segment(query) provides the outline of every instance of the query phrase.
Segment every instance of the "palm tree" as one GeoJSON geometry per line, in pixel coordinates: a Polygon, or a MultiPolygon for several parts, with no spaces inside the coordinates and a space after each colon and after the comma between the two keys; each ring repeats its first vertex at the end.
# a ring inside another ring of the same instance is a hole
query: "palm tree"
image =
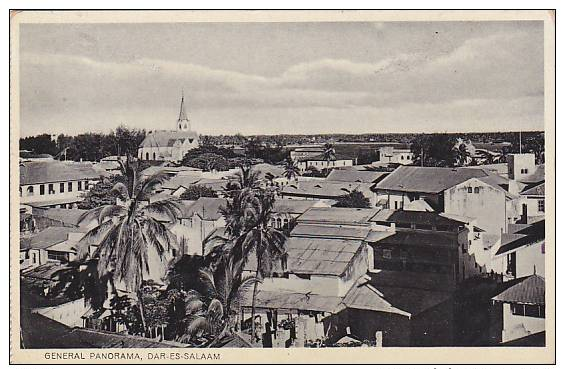
{"type": "Polygon", "coordinates": [[[458,143],[453,149],[455,153],[455,159],[458,166],[464,166],[466,165],[469,158],[470,158],[470,154],[467,148],[467,145],[463,142],[458,142],[458,143]]]}
{"type": "Polygon", "coordinates": [[[255,324],[254,319],[258,282],[265,277],[271,276],[276,262],[282,261],[286,254],[285,246],[286,234],[270,226],[271,213],[274,202],[274,195],[271,191],[259,190],[253,192],[242,190],[228,203],[227,207],[221,210],[226,222],[227,237],[214,237],[206,241],[206,254],[212,259],[220,258],[232,269],[235,280],[240,280],[245,267],[249,265],[250,256],[254,258],[256,264],[254,285],[252,299],[252,337],[255,337],[255,324]]]}
{"type": "Polygon", "coordinates": [[[322,156],[325,161],[326,161],[327,165],[327,169],[329,170],[329,162],[336,159],[336,153],[334,148],[332,144],[328,142],[324,145],[322,156]]]}
{"type": "Polygon", "coordinates": [[[284,165],[284,170],[283,174],[289,181],[293,178],[299,177],[300,171],[296,163],[291,159],[293,158],[288,157],[285,162],[284,165]]]}
{"type": "Polygon", "coordinates": [[[170,176],[162,172],[142,178],[138,176],[136,164],[129,159],[124,169],[128,179],[126,184],[118,183],[112,188],[111,192],[117,194],[117,204],[100,206],[84,214],[79,221],[90,219],[97,220],[98,225],[88,232],[84,236],[77,246],[79,260],[85,260],[89,255],[89,246],[93,240],[99,240],[98,247],[89,258],[98,260],[97,269],[99,278],[110,278],[115,284],[123,283],[127,291],[136,293],[144,333],[147,329],[143,301],[142,287],[144,278],[149,272],[149,260],[148,253],[153,249],[163,263],[165,255],[172,247],[176,247],[176,240],[167,226],[162,223],[163,219],[172,224],[176,221],[180,211],[179,205],[172,198],[149,203],[148,196],[170,176]]]}

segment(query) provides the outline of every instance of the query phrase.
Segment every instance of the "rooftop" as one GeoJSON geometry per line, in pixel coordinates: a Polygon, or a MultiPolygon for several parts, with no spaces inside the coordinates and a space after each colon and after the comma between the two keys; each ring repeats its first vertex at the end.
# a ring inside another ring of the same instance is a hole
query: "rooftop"
{"type": "Polygon", "coordinates": [[[329,208],[311,208],[296,219],[300,223],[314,222],[317,223],[346,224],[368,224],[379,210],[380,209],[354,208],[336,208],[333,207],[329,208]]]}
{"type": "Polygon", "coordinates": [[[79,180],[96,179],[100,176],[90,163],[52,161],[35,161],[21,163],[19,167],[20,171],[20,185],[25,185],[47,183],[79,180]]]}
{"type": "Polygon", "coordinates": [[[426,211],[396,210],[390,209],[382,209],[375,214],[370,220],[376,222],[407,223],[419,225],[451,226],[456,227],[466,223],[462,221],[438,214],[438,213],[426,211]]]}
{"type": "Polygon", "coordinates": [[[20,238],[20,250],[37,249],[46,249],[52,246],[68,240],[69,236],[69,233],[82,233],[80,229],[75,228],[58,226],[53,226],[45,229],[29,237],[20,238]]]}
{"type": "Polygon", "coordinates": [[[503,233],[501,239],[501,245],[495,255],[501,255],[525,246],[527,246],[545,239],[545,220],[543,219],[534,223],[526,225],[523,227],[511,227],[516,232],[512,233],[503,233]]]}
{"type": "Polygon", "coordinates": [[[193,203],[188,206],[183,212],[182,218],[190,218],[197,215],[204,220],[210,220],[214,221],[219,219],[223,216],[220,211],[221,208],[227,206],[227,200],[222,198],[201,197],[193,203]]]}
{"type": "Polygon", "coordinates": [[[371,193],[370,184],[355,182],[336,182],[324,180],[310,180],[306,181],[302,181],[297,185],[287,185],[280,191],[284,195],[299,195],[320,198],[338,198],[345,195],[354,190],[358,190],[366,194],[371,193]]]}
{"type": "Polygon", "coordinates": [[[540,184],[529,187],[521,192],[521,195],[532,196],[545,196],[545,182],[540,184]]]}
{"type": "Polygon", "coordinates": [[[539,305],[545,305],[545,281],[543,277],[534,274],[530,276],[521,278],[515,281],[511,281],[510,286],[492,299],[496,301],[514,303],[519,303],[539,305]]]}
{"type": "Polygon", "coordinates": [[[542,164],[541,165],[537,165],[536,168],[535,172],[526,177],[522,178],[519,182],[528,183],[539,183],[545,181],[545,166],[546,165],[542,164]]]}
{"type": "Polygon", "coordinates": [[[287,264],[288,270],[293,273],[303,274],[326,275],[341,276],[345,271],[349,263],[362,246],[363,240],[339,239],[317,238],[291,237],[287,239],[286,247],[288,255],[287,264]]]}
{"type": "MultiPolygon", "coordinates": [[[[283,290],[273,291],[262,290],[260,284],[256,297],[256,308],[278,309],[299,310],[327,312],[333,312],[337,310],[342,298],[335,296],[326,296],[314,294],[303,293],[299,293],[292,291],[287,291],[283,290]]],[[[247,293],[242,305],[250,308],[252,298],[251,293],[247,293]]]]}
{"type": "Polygon", "coordinates": [[[43,216],[43,217],[62,222],[65,225],[69,225],[78,226],[80,217],[87,213],[87,210],[79,209],[50,208],[44,209],[34,208],[32,212],[36,216],[43,216]]]}
{"type": "Polygon", "coordinates": [[[155,132],[148,133],[143,141],[140,145],[140,147],[173,147],[175,143],[179,140],[184,141],[185,139],[192,140],[197,139],[198,137],[197,133],[193,131],[153,131],[155,132]]]}
{"type": "Polygon", "coordinates": [[[305,212],[309,209],[316,205],[319,202],[314,200],[289,199],[276,198],[273,208],[273,213],[301,214],[305,212]]]}
{"type": "Polygon", "coordinates": [[[365,171],[350,169],[334,169],[325,179],[329,181],[340,182],[348,182],[371,183],[375,183],[387,176],[390,172],[365,171]]]}
{"type": "Polygon", "coordinates": [[[404,192],[439,193],[460,183],[472,178],[480,178],[489,175],[483,169],[461,168],[422,167],[408,166],[400,166],[394,171],[376,185],[377,190],[390,190],[404,192]]]}
{"type": "Polygon", "coordinates": [[[302,224],[298,223],[291,232],[291,236],[296,237],[309,237],[330,238],[351,239],[364,240],[367,236],[369,232],[369,227],[357,227],[333,225],[320,225],[302,224]]]}

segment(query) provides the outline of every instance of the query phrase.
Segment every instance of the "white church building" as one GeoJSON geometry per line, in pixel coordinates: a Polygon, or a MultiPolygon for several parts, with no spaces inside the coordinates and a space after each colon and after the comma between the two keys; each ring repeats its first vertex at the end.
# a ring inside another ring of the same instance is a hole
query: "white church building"
{"type": "Polygon", "coordinates": [[[179,116],[174,130],[160,130],[149,132],[146,137],[140,145],[138,149],[138,158],[142,160],[181,161],[185,154],[190,150],[199,146],[199,138],[197,133],[192,130],[190,121],[187,116],[184,101],[184,94],[182,94],[179,116]]]}

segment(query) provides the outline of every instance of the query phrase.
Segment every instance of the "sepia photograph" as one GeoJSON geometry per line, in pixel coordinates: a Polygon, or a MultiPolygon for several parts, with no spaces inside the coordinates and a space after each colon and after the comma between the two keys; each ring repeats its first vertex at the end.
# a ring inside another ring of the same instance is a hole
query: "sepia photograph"
{"type": "Polygon", "coordinates": [[[554,11],[12,11],[10,32],[11,174],[10,256],[11,360],[17,363],[222,362],[406,362],[414,351],[414,360],[474,363],[478,361],[550,363],[555,356],[555,214],[554,11]]]}

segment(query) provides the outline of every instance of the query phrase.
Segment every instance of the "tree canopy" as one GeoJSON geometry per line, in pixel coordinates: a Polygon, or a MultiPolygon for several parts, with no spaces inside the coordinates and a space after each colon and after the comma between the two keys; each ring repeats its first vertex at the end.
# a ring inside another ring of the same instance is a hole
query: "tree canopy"
{"type": "Polygon", "coordinates": [[[370,208],[370,200],[366,197],[360,191],[355,189],[349,193],[341,197],[335,205],[335,207],[352,208],[370,208]]]}

